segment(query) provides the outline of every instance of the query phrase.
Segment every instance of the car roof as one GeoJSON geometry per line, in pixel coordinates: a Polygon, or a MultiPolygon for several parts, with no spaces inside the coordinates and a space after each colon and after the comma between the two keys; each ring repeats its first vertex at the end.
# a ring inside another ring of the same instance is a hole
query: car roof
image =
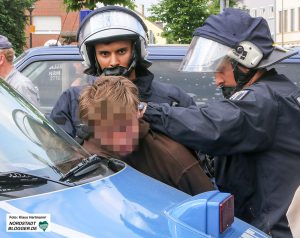
{"type": "MultiPolygon", "coordinates": [[[[19,62],[22,61],[21,58],[25,57],[29,59],[33,57],[44,57],[48,60],[52,60],[58,59],[58,56],[62,56],[66,58],[66,59],[83,60],[80,54],[79,49],[77,45],[64,45],[62,46],[44,46],[31,48],[27,50],[14,62],[18,69],[20,67],[19,62]]],[[[147,55],[148,60],[158,60],[162,59],[167,60],[182,60],[186,53],[188,49],[188,45],[176,45],[178,44],[163,45],[149,44],[147,50],[148,48],[148,57],[147,55]]],[[[298,52],[299,53],[289,58],[282,61],[288,63],[296,62],[300,62],[300,48],[297,48],[298,52]]]]}
{"type": "MultiPolygon", "coordinates": [[[[33,61],[42,60],[83,60],[80,54],[79,49],[77,45],[66,45],[62,46],[49,46],[37,47],[31,48],[27,50],[14,61],[16,68],[22,68],[22,64],[23,64],[28,60],[35,60],[33,61]]],[[[147,59],[151,61],[152,60],[161,60],[159,59],[168,60],[182,60],[186,53],[189,45],[149,45],[147,49],[148,49],[148,54],[147,59]]]]}
{"type": "Polygon", "coordinates": [[[59,54],[57,55],[66,54],[79,54],[79,49],[77,46],[73,45],[68,45],[66,46],[44,46],[31,48],[25,51],[27,52],[28,56],[37,55],[42,55],[42,54],[46,55],[59,54]]]}

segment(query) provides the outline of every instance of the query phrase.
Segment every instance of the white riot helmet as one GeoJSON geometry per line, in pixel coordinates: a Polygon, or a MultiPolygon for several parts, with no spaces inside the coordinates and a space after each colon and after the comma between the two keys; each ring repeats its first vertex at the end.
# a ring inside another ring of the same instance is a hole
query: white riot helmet
{"type": "Polygon", "coordinates": [[[147,27],[139,16],[134,12],[126,8],[115,6],[104,6],[106,7],[99,8],[93,11],[88,15],[86,17],[80,26],[77,35],[77,39],[81,54],[88,68],[85,73],[93,75],[100,75],[104,71],[100,67],[96,59],[94,46],[98,43],[104,43],[122,40],[132,40],[134,45],[133,54],[132,59],[126,72],[121,75],[126,75],[137,66],[147,68],[152,64],[146,60],[147,52],[146,48],[147,46],[147,27]]]}

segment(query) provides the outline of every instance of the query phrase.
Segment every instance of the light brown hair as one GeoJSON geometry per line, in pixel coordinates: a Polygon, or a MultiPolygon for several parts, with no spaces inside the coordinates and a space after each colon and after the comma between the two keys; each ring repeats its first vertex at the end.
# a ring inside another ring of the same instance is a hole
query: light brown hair
{"type": "Polygon", "coordinates": [[[130,108],[133,112],[137,112],[137,108],[139,103],[138,90],[136,86],[128,79],[124,77],[120,76],[102,76],[96,80],[92,86],[89,86],[83,90],[80,96],[79,103],[79,117],[83,122],[87,122],[89,113],[97,111],[102,112],[101,108],[102,102],[112,103],[113,105],[130,108]]]}
{"type": "Polygon", "coordinates": [[[11,48],[7,49],[0,49],[0,53],[3,53],[7,61],[12,64],[15,54],[15,51],[11,48]]]}

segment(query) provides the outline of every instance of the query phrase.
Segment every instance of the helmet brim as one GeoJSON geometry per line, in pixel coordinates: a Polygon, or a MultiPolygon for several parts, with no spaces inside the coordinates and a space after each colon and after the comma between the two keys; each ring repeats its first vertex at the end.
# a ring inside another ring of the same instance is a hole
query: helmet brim
{"type": "Polygon", "coordinates": [[[282,49],[278,47],[275,47],[271,54],[268,57],[268,58],[262,60],[257,67],[258,68],[266,68],[271,66],[277,63],[294,55],[298,54],[298,50],[288,50],[282,49]]]}
{"type": "Polygon", "coordinates": [[[212,40],[202,37],[194,36],[191,43],[187,53],[184,58],[178,70],[184,72],[217,72],[221,70],[223,63],[228,59],[227,54],[231,49],[227,46],[221,44],[212,40]]]}
{"type": "Polygon", "coordinates": [[[94,45],[98,43],[108,43],[116,41],[127,40],[134,40],[138,39],[138,35],[134,32],[128,31],[130,30],[118,29],[107,29],[99,32],[97,32],[89,37],[89,39],[84,42],[88,45],[94,45]]]}

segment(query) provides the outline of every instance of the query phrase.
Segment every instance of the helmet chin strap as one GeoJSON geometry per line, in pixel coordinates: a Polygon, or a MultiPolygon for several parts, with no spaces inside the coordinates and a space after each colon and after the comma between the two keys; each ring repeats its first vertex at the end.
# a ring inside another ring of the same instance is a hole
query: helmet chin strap
{"type": "Polygon", "coordinates": [[[102,75],[109,76],[123,76],[128,77],[130,73],[130,71],[126,68],[122,66],[114,66],[116,67],[105,68],[102,73],[102,75]]]}
{"type": "Polygon", "coordinates": [[[235,93],[241,90],[251,79],[255,74],[257,71],[257,69],[248,69],[250,70],[246,73],[241,71],[239,67],[238,66],[239,63],[238,62],[234,60],[230,60],[233,70],[234,78],[237,84],[235,87],[225,87],[227,86],[222,87],[222,92],[224,97],[228,99],[235,93]]]}

